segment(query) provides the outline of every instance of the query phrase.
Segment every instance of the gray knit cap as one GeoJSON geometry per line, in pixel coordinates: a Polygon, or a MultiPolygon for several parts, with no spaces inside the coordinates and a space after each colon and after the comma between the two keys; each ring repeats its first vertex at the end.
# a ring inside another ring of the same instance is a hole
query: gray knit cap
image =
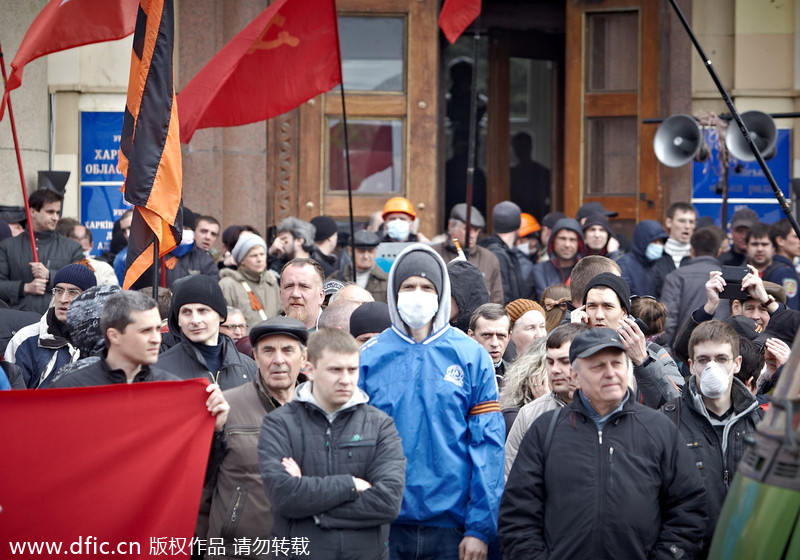
{"type": "Polygon", "coordinates": [[[257,246],[262,246],[266,252],[267,248],[266,243],[262,237],[250,232],[242,232],[231,253],[237,264],[243,260],[251,249],[257,246]]]}

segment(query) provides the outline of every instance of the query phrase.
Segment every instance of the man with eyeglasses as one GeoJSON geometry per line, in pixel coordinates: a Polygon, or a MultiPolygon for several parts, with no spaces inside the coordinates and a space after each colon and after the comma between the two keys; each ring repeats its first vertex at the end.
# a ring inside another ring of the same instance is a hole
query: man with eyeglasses
{"type": "Polygon", "coordinates": [[[705,527],[704,549],[699,557],[706,557],[723,502],[745,448],[746,440],[762,417],[763,412],[754,396],[735,375],[741,367],[742,358],[739,352],[739,336],[732,326],[722,321],[713,320],[702,323],[694,330],[689,341],[689,364],[691,375],[681,397],[673,399],[661,409],[677,425],[696,466],[701,471],[707,494],[709,519],[705,527]]]}
{"type": "Polygon", "coordinates": [[[243,313],[240,309],[229,306],[227,308],[227,317],[224,322],[220,326],[220,332],[226,335],[235,342],[236,342],[248,335],[248,328],[243,313]]]}
{"type": "Polygon", "coordinates": [[[53,296],[51,306],[38,323],[32,324],[18,331],[9,343],[5,353],[5,361],[17,364],[23,371],[23,378],[27,388],[49,387],[49,376],[66,364],[78,358],[78,351],[72,345],[66,323],[67,310],[74,299],[84,291],[97,285],[96,277],[92,270],[85,265],[74,263],[61,268],[55,275],[51,292],[53,296]]]}

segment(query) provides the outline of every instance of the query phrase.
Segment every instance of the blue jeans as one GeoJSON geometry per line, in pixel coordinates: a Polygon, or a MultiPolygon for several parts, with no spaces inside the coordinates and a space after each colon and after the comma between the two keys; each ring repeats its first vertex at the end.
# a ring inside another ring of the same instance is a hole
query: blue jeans
{"type": "Polygon", "coordinates": [[[455,528],[446,528],[394,523],[391,527],[389,542],[390,554],[390,560],[459,560],[459,545],[463,537],[463,531],[455,528]]]}

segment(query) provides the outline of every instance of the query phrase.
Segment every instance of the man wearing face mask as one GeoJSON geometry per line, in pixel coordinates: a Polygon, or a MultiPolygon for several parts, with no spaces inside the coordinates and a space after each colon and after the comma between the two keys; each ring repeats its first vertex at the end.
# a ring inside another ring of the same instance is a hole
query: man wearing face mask
{"type": "Polygon", "coordinates": [[[392,327],[372,338],[362,347],[359,386],[370,396],[370,403],[393,417],[401,437],[408,462],[404,499],[399,516],[390,529],[390,558],[485,560],[489,544],[496,540],[498,508],[503,486],[505,425],[499,407],[493,367],[488,353],[476,342],[449,324],[451,303],[449,278],[444,260],[425,244],[413,244],[399,254],[389,273],[387,296],[392,327]]]}
{"type": "Polygon", "coordinates": [[[642,296],[651,296],[659,298],[665,272],[660,274],[660,284],[656,279],[659,275],[660,267],[674,269],[670,256],[664,254],[664,244],[669,236],[658,221],[650,220],[643,220],[636,227],[634,231],[631,252],[625,254],[618,261],[623,277],[629,286],[631,294],[642,296]]]}
{"type": "Polygon", "coordinates": [[[694,463],[702,472],[707,494],[709,515],[701,558],[706,557],[722,505],[745,447],[746,438],[755,431],[755,427],[764,415],[754,396],[735,375],[741,367],[742,359],[739,353],[739,338],[734,328],[725,322],[714,320],[699,325],[692,334],[689,344],[689,366],[692,374],[681,397],[671,400],[661,410],[675,422],[693,457],[694,463]]]}
{"type": "Polygon", "coordinates": [[[381,241],[386,242],[414,242],[419,241],[426,242],[429,240],[423,235],[412,232],[416,216],[412,203],[408,199],[401,197],[395,197],[388,200],[385,204],[382,215],[384,222],[383,226],[385,234],[381,241]]]}

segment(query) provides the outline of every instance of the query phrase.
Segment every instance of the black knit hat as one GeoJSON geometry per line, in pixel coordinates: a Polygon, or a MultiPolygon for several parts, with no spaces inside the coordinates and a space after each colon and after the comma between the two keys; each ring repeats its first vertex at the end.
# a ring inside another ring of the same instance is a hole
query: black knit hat
{"type": "Polygon", "coordinates": [[[396,293],[399,289],[403,281],[412,276],[420,276],[428,279],[434,284],[438,296],[441,297],[443,286],[442,269],[434,254],[425,250],[416,250],[405,254],[402,258],[397,260],[393,266],[394,276],[394,288],[396,293]]]}
{"type": "Polygon", "coordinates": [[[227,317],[227,304],[218,283],[208,276],[201,274],[183,277],[173,285],[173,295],[170,308],[169,318],[170,328],[179,330],[177,318],[181,307],[187,304],[199,304],[206,305],[218,313],[224,321],[227,317]]]}
{"type": "Polygon", "coordinates": [[[86,290],[97,285],[97,279],[93,271],[83,264],[73,263],[65,266],[57,271],[52,282],[53,286],[59,283],[66,283],[74,285],[82,290],[86,290]]]}
{"type": "Polygon", "coordinates": [[[617,295],[620,301],[621,305],[625,308],[627,312],[630,312],[630,290],[626,281],[621,277],[609,272],[604,272],[593,277],[585,288],[583,295],[583,300],[585,304],[589,290],[599,286],[612,289],[617,295]]]}
{"type": "Polygon", "coordinates": [[[366,333],[382,332],[391,326],[391,322],[388,305],[384,302],[375,301],[364,303],[354,310],[350,317],[350,333],[354,338],[366,333]]]}
{"type": "Polygon", "coordinates": [[[494,230],[499,233],[507,233],[516,231],[520,228],[521,222],[521,210],[518,205],[510,201],[502,201],[493,208],[492,215],[492,219],[494,230]]]}
{"type": "Polygon", "coordinates": [[[332,236],[333,234],[338,232],[338,228],[336,222],[331,218],[327,216],[318,216],[311,219],[310,223],[315,226],[316,230],[315,229],[314,241],[318,242],[326,240],[332,236]]]}

